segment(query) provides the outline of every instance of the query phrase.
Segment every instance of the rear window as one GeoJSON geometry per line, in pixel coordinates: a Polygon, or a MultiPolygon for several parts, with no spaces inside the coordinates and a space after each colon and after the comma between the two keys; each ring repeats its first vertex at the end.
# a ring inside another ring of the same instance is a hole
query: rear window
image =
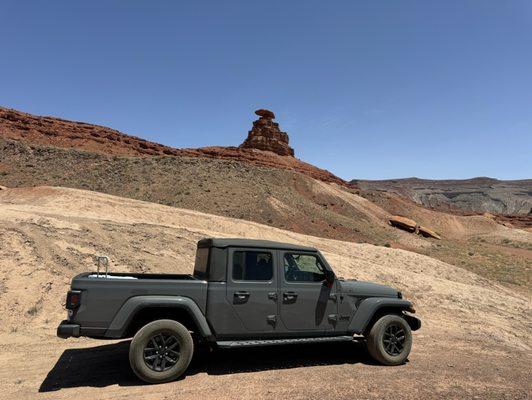
{"type": "Polygon", "coordinates": [[[256,281],[270,281],[273,277],[273,270],[272,253],[268,252],[248,251],[235,251],[233,254],[233,267],[232,274],[233,280],[256,281]]]}
{"type": "Polygon", "coordinates": [[[209,248],[198,248],[196,254],[195,264],[194,269],[194,277],[203,280],[207,279],[207,273],[209,254],[209,248]]]}

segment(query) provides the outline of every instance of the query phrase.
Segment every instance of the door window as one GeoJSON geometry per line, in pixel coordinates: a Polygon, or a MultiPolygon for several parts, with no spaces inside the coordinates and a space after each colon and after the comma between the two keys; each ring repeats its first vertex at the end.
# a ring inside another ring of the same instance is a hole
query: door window
{"type": "Polygon", "coordinates": [[[289,253],[286,253],[284,257],[284,268],[285,280],[288,282],[322,282],[325,278],[324,268],[318,257],[314,255],[289,253]]]}
{"type": "Polygon", "coordinates": [[[273,260],[272,253],[268,252],[248,251],[235,251],[233,254],[232,274],[233,280],[254,281],[270,281],[273,277],[273,260]]]}

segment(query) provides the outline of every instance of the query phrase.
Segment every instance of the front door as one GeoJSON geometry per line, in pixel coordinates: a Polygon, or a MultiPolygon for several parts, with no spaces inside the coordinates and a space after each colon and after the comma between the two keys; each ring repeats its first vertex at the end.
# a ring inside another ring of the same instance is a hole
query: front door
{"type": "Polygon", "coordinates": [[[229,252],[226,300],[232,305],[246,332],[274,332],[277,321],[277,285],[276,250],[233,248],[229,252]]]}
{"type": "Polygon", "coordinates": [[[284,325],[289,331],[333,331],[336,320],[337,308],[334,298],[330,296],[332,289],[325,284],[325,267],[316,254],[284,251],[279,253],[281,265],[280,272],[280,296],[281,318],[284,325]]]}

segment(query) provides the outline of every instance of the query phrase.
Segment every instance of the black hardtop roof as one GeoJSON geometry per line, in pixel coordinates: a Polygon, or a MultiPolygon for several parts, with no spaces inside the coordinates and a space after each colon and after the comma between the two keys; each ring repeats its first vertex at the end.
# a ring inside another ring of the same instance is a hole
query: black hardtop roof
{"type": "Polygon", "coordinates": [[[236,238],[205,238],[198,241],[197,248],[214,247],[222,248],[231,247],[242,247],[261,248],[278,249],[302,251],[317,252],[316,248],[287,243],[273,241],[236,238]]]}

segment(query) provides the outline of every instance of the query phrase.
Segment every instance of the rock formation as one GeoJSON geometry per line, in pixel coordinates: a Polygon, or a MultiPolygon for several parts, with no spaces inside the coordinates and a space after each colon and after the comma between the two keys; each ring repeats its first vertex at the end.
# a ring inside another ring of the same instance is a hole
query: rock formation
{"type": "Polygon", "coordinates": [[[392,226],[409,232],[418,234],[424,237],[429,237],[441,240],[441,236],[431,229],[424,226],[420,225],[415,221],[411,219],[405,217],[399,216],[392,216],[389,220],[390,225],[392,226]]]}
{"type": "Polygon", "coordinates": [[[259,116],[259,119],[253,122],[253,126],[252,130],[248,132],[248,138],[238,147],[243,148],[257,149],[266,151],[270,151],[282,156],[294,156],[294,151],[289,145],[289,139],[287,133],[283,132],[279,129],[279,124],[272,120],[276,117],[272,111],[264,109],[255,110],[255,114],[259,116]]]}
{"type": "Polygon", "coordinates": [[[532,179],[504,181],[486,177],[478,177],[473,179],[455,180],[431,180],[411,178],[375,181],[355,180],[350,183],[356,183],[362,190],[375,190],[391,192],[411,200],[428,208],[450,213],[483,213],[487,212],[494,215],[517,215],[528,216],[532,215],[532,179]]]}
{"type": "Polygon", "coordinates": [[[392,216],[389,221],[390,225],[410,232],[416,232],[418,225],[414,220],[405,217],[399,216],[392,216]]]}
{"type": "Polygon", "coordinates": [[[429,237],[441,240],[441,236],[431,229],[421,225],[418,226],[418,231],[421,236],[425,237],[429,237]]]}
{"type": "MultiPolygon", "coordinates": [[[[257,147],[226,147],[214,146],[194,149],[186,148],[175,148],[148,141],[138,137],[127,135],[113,129],[81,122],[72,121],[51,117],[38,116],[11,109],[0,107],[0,159],[7,148],[17,151],[24,144],[32,146],[40,146],[72,149],[95,153],[113,155],[138,157],[163,156],[211,158],[231,160],[260,166],[292,170],[325,182],[333,182],[342,186],[355,187],[330,172],[286,155],[293,155],[293,151],[288,145],[288,137],[285,132],[280,132],[276,123],[270,122],[274,117],[273,112],[266,110],[258,110],[261,117],[269,121],[279,137],[278,144],[265,149],[272,151],[254,151],[257,147]]],[[[0,171],[0,183],[4,184],[2,177],[2,171],[0,171]]],[[[258,125],[262,126],[263,122],[258,125]]]]}

